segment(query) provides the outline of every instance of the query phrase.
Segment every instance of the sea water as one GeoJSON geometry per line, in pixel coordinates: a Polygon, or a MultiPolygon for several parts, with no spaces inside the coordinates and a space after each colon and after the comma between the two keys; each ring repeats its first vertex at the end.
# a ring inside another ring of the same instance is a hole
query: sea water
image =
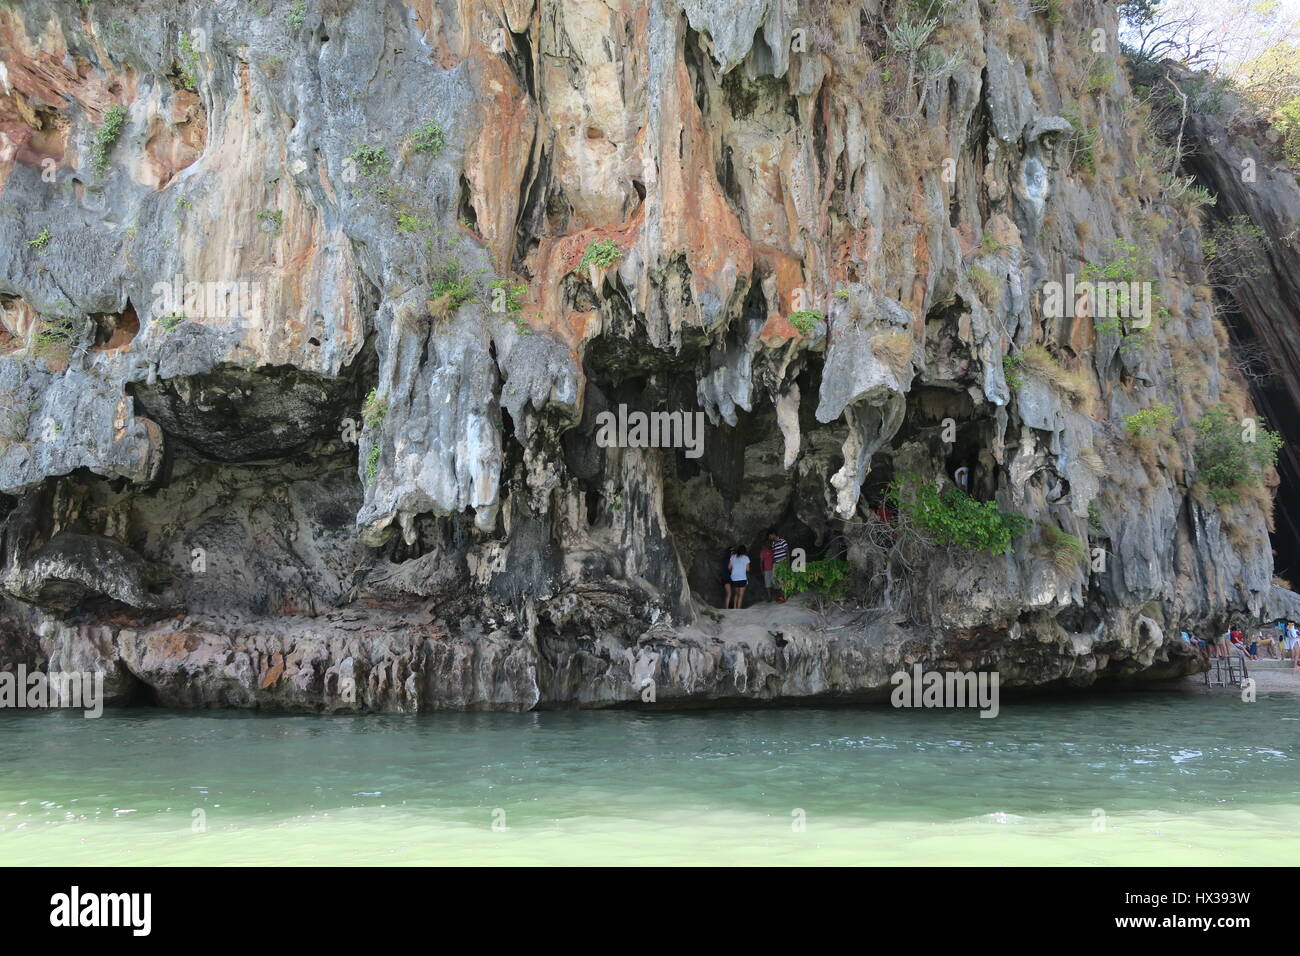
{"type": "Polygon", "coordinates": [[[244,712],[106,711],[102,719],[84,720],[78,712],[0,712],[0,864],[973,864],[1293,864],[1300,859],[1300,696],[1268,693],[1248,704],[1235,694],[1157,693],[1004,701],[997,719],[980,719],[974,710],[897,710],[890,708],[498,713],[367,716],[279,716],[244,712]]]}

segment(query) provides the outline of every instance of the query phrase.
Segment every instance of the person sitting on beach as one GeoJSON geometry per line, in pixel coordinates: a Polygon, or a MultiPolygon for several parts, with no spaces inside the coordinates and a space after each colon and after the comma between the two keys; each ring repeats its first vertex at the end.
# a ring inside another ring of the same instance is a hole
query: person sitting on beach
{"type": "Polygon", "coordinates": [[[1184,629],[1180,631],[1180,637],[1183,643],[1189,646],[1189,648],[1195,652],[1197,656],[1203,659],[1205,655],[1204,647],[1204,643],[1196,638],[1190,631],[1184,629]]]}
{"type": "Polygon", "coordinates": [[[1257,655],[1262,653],[1267,655],[1267,659],[1281,659],[1276,639],[1273,637],[1268,628],[1260,628],[1258,639],[1255,646],[1257,655]]]}

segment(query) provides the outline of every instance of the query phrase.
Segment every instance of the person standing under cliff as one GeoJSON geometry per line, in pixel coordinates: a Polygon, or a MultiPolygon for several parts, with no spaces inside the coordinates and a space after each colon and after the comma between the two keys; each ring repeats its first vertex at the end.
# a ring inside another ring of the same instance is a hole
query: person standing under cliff
{"type": "Polygon", "coordinates": [[[732,560],[737,550],[733,547],[728,549],[727,553],[724,559],[719,580],[723,583],[724,597],[724,610],[731,607],[733,590],[731,580],[731,564],[732,560]]]}
{"type": "Polygon", "coordinates": [[[765,601],[770,603],[773,599],[773,592],[775,588],[774,571],[774,552],[770,543],[760,550],[760,567],[763,577],[765,592],[765,601]]]}
{"type": "Polygon", "coordinates": [[[729,561],[729,577],[731,592],[730,600],[735,609],[741,609],[747,584],[748,569],[750,562],[745,546],[741,545],[736,547],[729,561]]]}
{"type": "MultiPolygon", "coordinates": [[[[789,557],[789,546],[787,541],[778,534],[774,527],[768,530],[768,540],[772,553],[774,579],[776,568],[785,563],[789,557]]],[[[786,599],[783,592],[775,599],[780,603],[784,603],[786,599]]]]}

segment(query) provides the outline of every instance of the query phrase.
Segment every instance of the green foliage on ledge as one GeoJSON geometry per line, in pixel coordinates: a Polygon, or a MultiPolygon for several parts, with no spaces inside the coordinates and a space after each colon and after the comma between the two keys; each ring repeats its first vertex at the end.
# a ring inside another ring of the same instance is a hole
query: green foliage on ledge
{"type": "Polygon", "coordinates": [[[818,322],[824,321],[825,317],[823,313],[817,310],[799,310],[792,313],[788,319],[789,323],[802,335],[806,336],[812,332],[818,322]]]}
{"type": "Polygon", "coordinates": [[[371,428],[379,426],[386,416],[388,409],[388,404],[378,396],[377,388],[373,388],[367,395],[362,405],[362,417],[365,426],[371,428]]]}
{"type": "Polygon", "coordinates": [[[622,257],[624,251],[610,238],[598,238],[587,245],[579,264],[579,270],[586,271],[590,265],[603,269],[612,265],[622,257]]]}
{"type": "Polygon", "coordinates": [[[789,561],[776,565],[774,577],[785,597],[808,591],[827,601],[834,601],[843,596],[850,564],[846,561],[834,558],[806,562],[803,570],[795,571],[789,561]]]}
{"type": "Polygon", "coordinates": [[[411,144],[417,152],[429,153],[436,157],[442,152],[445,146],[445,135],[441,126],[431,121],[426,121],[416,128],[410,138],[411,144]]]}
{"type": "Polygon", "coordinates": [[[1218,504],[1236,503],[1240,487],[1259,487],[1263,482],[1263,472],[1275,465],[1284,440],[1279,433],[1252,419],[1239,422],[1234,419],[1225,405],[1219,404],[1208,410],[1194,425],[1197,436],[1194,455],[1199,477],[1208,488],[1210,496],[1218,504]]]}
{"type": "Polygon", "coordinates": [[[914,474],[906,474],[894,480],[887,493],[890,504],[930,539],[934,545],[944,547],[954,546],[990,554],[1001,554],[1011,549],[1012,541],[1029,529],[1033,523],[1030,519],[1000,510],[995,502],[980,502],[952,486],[940,492],[933,482],[914,474]]]}
{"type": "Polygon", "coordinates": [[[1167,430],[1174,420],[1173,408],[1167,403],[1158,402],[1151,406],[1124,417],[1124,422],[1129,435],[1134,438],[1145,438],[1167,430]]]}
{"type": "Polygon", "coordinates": [[[96,133],[92,148],[92,166],[100,174],[106,171],[109,165],[109,157],[113,146],[120,135],[128,116],[128,111],[120,105],[114,105],[108,110],[102,123],[96,133]]]}

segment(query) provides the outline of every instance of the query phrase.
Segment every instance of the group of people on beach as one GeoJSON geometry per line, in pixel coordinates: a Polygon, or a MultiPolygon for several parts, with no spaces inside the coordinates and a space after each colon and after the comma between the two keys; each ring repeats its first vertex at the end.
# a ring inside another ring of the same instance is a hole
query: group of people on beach
{"type": "Polygon", "coordinates": [[[1288,654],[1294,668],[1300,669],[1300,628],[1295,621],[1279,621],[1268,627],[1260,628],[1256,637],[1248,642],[1242,630],[1234,626],[1210,640],[1199,639],[1186,630],[1181,631],[1182,640],[1211,659],[1233,655],[1249,660],[1273,659],[1280,660],[1288,654]]]}
{"type": "MultiPolygon", "coordinates": [[[[751,560],[745,545],[739,543],[728,550],[722,577],[724,585],[724,608],[741,609],[744,605],[744,599],[748,583],[751,560]]],[[[769,529],[765,546],[760,550],[759,559],[766,601],[772,602],[774,590],[779,592],[775,598],[777,602],[784,603],[786,599],[783,591],[776,586],[775,569],[789,560],[790,550],[788,542],[773,529],[769,529]]]]}

